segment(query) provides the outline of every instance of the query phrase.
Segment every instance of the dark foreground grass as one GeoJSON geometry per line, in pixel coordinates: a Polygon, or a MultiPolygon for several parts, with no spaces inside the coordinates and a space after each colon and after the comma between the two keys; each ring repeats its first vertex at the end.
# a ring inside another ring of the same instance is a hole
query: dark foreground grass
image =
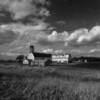
{"type": "Polygon", "coordinates": [[[43,79],[35,78],[29,78],[23,77],[25,78],[19,77],[12,77],[2,76],[0,79],[0,100],[100,100],[100,83],[88,82],[71,81],[63,80],[65,79],[55,78],[47,77],[43,79]]]}
{"type": "Polygon", "coordinates": [[[63,68],[34,68],[22,66],[16,67],[18,66],[2,66],[0,69],[0,100],[100,100],[100,71],[98,70],[92,70],[77,68],[70,67],[70,68],[65,67],[63,68]]]}

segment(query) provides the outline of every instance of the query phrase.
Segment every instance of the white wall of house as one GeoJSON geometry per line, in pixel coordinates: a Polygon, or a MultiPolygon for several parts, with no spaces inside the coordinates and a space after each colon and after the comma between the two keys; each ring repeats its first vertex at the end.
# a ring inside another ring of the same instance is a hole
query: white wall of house
{"type": "Polygon", "coordinates": [[[27,57],[28,60],[30,60],[34,61],[35,59],[34,54],[33,53],[29,53],[27,57]]]}
{"type": "Polygon", "coordinates": [[[52,57],[52,61],[57,62],[61,62],[62,63],[67,62],[68,63],[70,59],[70,55],[68,54],[53,54],[52,57]]]}

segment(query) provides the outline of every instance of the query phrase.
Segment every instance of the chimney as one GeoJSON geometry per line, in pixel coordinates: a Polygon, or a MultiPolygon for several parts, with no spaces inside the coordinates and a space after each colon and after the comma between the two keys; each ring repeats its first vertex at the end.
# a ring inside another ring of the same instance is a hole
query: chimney
{"type": "Polygon", "coordinates": [[[30,45],[30,53],[34,53],[34,46],[32,45],[30,45]]]}

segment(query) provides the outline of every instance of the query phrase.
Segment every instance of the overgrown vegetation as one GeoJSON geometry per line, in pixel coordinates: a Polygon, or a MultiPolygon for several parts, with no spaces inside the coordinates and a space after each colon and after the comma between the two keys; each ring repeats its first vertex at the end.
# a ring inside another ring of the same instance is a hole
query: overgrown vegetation
{"type": "Polygon", "coordinates": [[[49,67],[42,67],[44,68],[38,67],[21,66],[16,66],[12,64],[12,65],[5,66],[7,65],[2,65],[0,68],[0,100],[100,100],[100,71],[98,70],[94,70],[82,68],[70,67],[53,67],[47,68],[49,67]]]}
{"type": "Polygon", "coordinates": [[[0,100],[100,100],[100,83],[86,82],[72,81],[68,81],[63,79],[57,78],[53,78],[49,77],[44,79],[33,78],[19,77],[12,77],[2,76],[0,79],[0,100]]]}

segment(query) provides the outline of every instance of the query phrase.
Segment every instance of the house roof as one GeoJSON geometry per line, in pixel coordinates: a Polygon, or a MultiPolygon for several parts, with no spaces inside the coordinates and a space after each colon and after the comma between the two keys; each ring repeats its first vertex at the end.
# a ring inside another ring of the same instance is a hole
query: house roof
{"type": "Polygon", "coordinates": [[[53,55],[51,54],[49,54],[43,53],[35,52],[33,53],[35,57],[45,57],[49,58],[53,55]]]}

